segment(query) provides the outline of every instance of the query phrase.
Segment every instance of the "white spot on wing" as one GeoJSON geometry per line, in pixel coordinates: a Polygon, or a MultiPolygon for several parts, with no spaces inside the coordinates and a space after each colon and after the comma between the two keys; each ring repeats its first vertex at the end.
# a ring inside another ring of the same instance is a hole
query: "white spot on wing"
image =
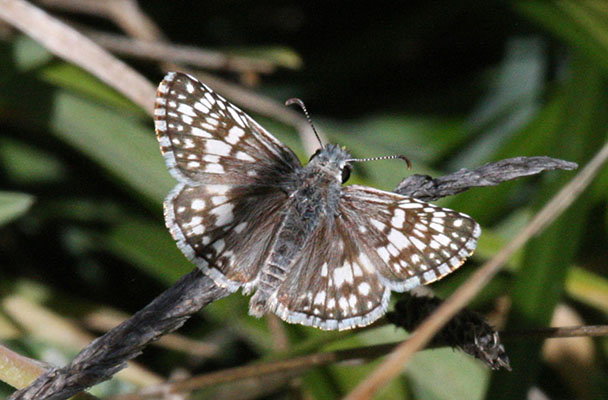
{"type": "Polygon", "coordinates": [[[352,269],[351,271],[350,263],[346,262],[343,266],[339,268],[335,268],[333,275],[334,280],[337,288],[340,288],[343,284],[345,282],[352,285],[353,280],[352,269]]]}
{"type": "Polygon", "coordinates": [[[187,104],[181,103],[180,104],[177,109],[177,111],[185,115],[193,117],[197,115],[196,114],[191,106],[187,104]]]}
{"type": "Polygon", "coordinates": [[[433,281],[437,279],[437,276],[434,270],[429,270],[423,274],[423,278],[426,282],[433,281]]]}
{"type": "Polygon", "coordinates": [[[221,196],[213,196],[211,199],[211,200],[214,205],[217,205],[222,204],[228,201],[228,197],[219,195],[221,196]]]}
{"type": "Polygon", "coordinates": [[[234,230],[236,233],[240,233],[244,230],[247,225],[247,222],[242,222],[235,226],[234,230]]]}
{"type": "Polygon", "coordinates": [[[194,108],[203,113],[206,114],[210,111],[208,107],[204,106],[201,102],[197,102],[194,104],[194,108]]]}
{"type": "Polygon", "coordinates": [[[409,243],[406,237],[399,231],[395,229],[391,229],[391,231],[388,236],[389,241],[395,245],[398,249],[402,250],[407,247],[408,247],[409,243]]]}
{"type": "Polygon", "coordinates": [[[413,236],[409,238],[411,239],[410,240],[418,250],[423,251],[427,248],[426,244],[421,241],[417,238],[413,236]]]}
{"type": "Polygon", "coordinates": [[[243,161],[247,161],[251,162],[255,161],[255,159],[245,152],[240,151],[235,154],[236,158],[243,161]]]}
{"type": "Polygon", "coordinates": [[[423,206],[423,205],[418,203],[412,202],[403,202],[399,204],[399,207],[403,209],[413,209],[422,208],[423,206]]]}
{"type": "Polygon", "coordinates": [[[204,209],[205,207],[205,201],[201,199],[194,199],[191,204],[191,208],[196,211],[199,211],[204,209]]]}
{"type": "Polygon", "coordinates": [[[391,223],[395,228],[400,229],[403,227],[403,224],[405,220],[405,212],[401,209],[397,208],[396,210],[395,208],[393,219],[392,217],[391,223]]]}
{"type": "Polygon", "coordinates": [[[215,224],[217,226],[223,226],[233,221],[233,213],[232,215],[233,205],[230,203],[225,203],[213,209],[210,213],[217,216],[217,220],[215,224]]]}
{"type": "Polygon", "coordinates": [[[385,229],[386,225],[383,223],[373,218],[370,218],[370,222],[379,230],[382,231],[385,229]]]}
{"type": "Polygon", "coordinates": [[[162,120],[156,120],[155,123],[155,127],[157,131],[166,131],[167,127],[166,121],[162,120]]]}
{"type": "Polygon", "coordinates": [[[446,246],[448,246],[450,243],[451,242],[449,238],[446,236],[442,234],[437,234],[439,235],[434,235],[433,238],[438,241],[441,245],[446,246]]]}
{"type": "Polygon", "coordinates": [[[383,261],[388,262],[390,259],[390,255],[385,247],[382,247],[377,250],[379,255],[383,261]]]}
{"type": "Polygon", "coordinates": [[[227,156],[230,152],[232,148],[231,146],[221,141],[217,140],[207,140],[206,142],[205,151],[208,153],[214,154],[222,156],[227,156]]]}
{"type": "Polygon", "coordinates": [[[357,297],[353,294],[351,293],[349,297],[349,303],[350,307],[354,309],[356,307],[357,303],[357,297]]]}
{"type": "Polygon", "coordinates": [[[324,304],[325,300],[325,291],[321,291],[317,293],[314,299],[314,304],[316,305],[320,305],[324,304]]]}
{"type": "Polygon", "coordinates": [[[329,309],[334,309],[335,307],[336,302],[334,298],[332,298],[328,300],[327,307],[329,309]]]}
{"type": "Polygon", "coordinates": [[[451,271],[451,269],[445,264],[443,264],[438,267],[438,270],[442,277],[443,276],[449,274],[451,271]]]}
{"type": "Polygon", "coordinates": [[[234,144],[236,144],[245,133],[245,132],[242,128],[235,126],[233,126],[228,132],[228,134],[225,140],[229,143],[234,144]]]}
{"type": "Polygon", "coordinates": [[[366,254],[362,253],[360,253],[359,258],[360,263],[359,263],[362,267],[364,269],[369,273],[373,272],[374,271],[374,267],[372,263],[366,254]]]}
{"type": "Polygon", "coordinates": [[[220,239],[213,243],[212,247],[215,249],[217,255],[218,254],[222,252],[222,251],[225,247],[225,243],[224,239],[220,239]]]}
{"type": "Polygon", "coordinates": [[[341,309],[345,312],[348,310],[348,302],[346,298],[345,297],[341,297],[338,302],[341,309]]]}
{"type": "Polygon", "coordinates": [[[358,290],[361,295],[366,296],[370,293],[371,288],[369,284],[367,282],[363,282],[358,285],[358,290]]]}
{"type": "Polygon", "coordinates": [[[191,127],[191,134],[195,136],[207,138],[212,138],[213,136],[209,133],[197,127],[191,127]]]}
{"type": "Polygon", "coordinates": [[[224,169],[222,165],[213,163],[211,164],[207,164],[205,168],[205,172],[212,173],[224,173],[224,169]]]}

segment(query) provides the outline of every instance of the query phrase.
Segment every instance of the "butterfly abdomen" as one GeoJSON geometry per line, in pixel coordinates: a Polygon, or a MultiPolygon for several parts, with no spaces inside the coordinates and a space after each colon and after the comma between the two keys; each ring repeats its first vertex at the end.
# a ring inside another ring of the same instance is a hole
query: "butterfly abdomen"
{"type": "Polygon", "coordinates": [[[325,215],[336,215],[337,205],[340,195],[340,185],[335,180],[319,171],[304,168],[295,189],[289,196],[291,204],[287,211],[282,217],[282,222],[265,264],[257,278],[257,290],[250,302],[250,314],[260,316],[269,310],[268,300],[277,290],[279,286],[286,278],[291,269],[292,265],[303,249],[325,215]]]}

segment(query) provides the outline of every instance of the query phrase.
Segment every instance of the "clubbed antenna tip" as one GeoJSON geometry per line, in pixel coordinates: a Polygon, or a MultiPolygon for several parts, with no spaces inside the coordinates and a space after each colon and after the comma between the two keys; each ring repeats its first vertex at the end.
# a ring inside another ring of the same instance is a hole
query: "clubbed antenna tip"
{"type": "Polygon", "coordinates": [[[307,120],[309,123],[316,137],[320,144],[321,148],[325,147],[324,146],[312,121],[310,117],[306,107],[301,99],[297,98],[289,98],[285,103],[286,106],[291,106],[289,105],[297,104],[303,111],[307,120]]]}

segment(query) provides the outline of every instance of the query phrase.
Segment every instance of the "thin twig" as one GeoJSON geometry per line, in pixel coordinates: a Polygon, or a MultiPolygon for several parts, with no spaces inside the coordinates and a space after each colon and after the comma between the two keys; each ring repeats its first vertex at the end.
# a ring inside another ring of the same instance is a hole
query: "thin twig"
{"type": "Polygon", "coordinates": [[[405,178],[397,187],[395,191],[400,194],[413,197],[425,201],[431,201],[463,192],[473,187],[495,186],[507,180],[537,174],[543,171],[548,171],[557,169],[572,170],[578,167],[576,163],[544,156],[534,157],[516,157],[488,163],[473,170],[463,169],[447,175],[433,179],[429,176],[416,174],[405,178]]]}
{"type": "Polygon", "coordinates": [[[143,59],[159,61],[168,61],[187,64],[201,68],[242,72],[271,73],[276,70],[276,63],[266,60],[227,54],[222,52],[202,49],[197,47],[161,42],[135,39],[124,36],[100,32],[88,32],[83,32],[99,45],[117,54],[143,59]]]}
{"type": "MultiPolygon", "coordinates": [[[[267,362],[232,368],[193,377],[177,382],[168,383],[146,388],[140,391],[137,396],[145,398],[157,396],[161,394],[189,392],[210,386],[284,372],[297,371],[301,374],[315,367],[324,366],[346,361],[373,359],[383,356],[391,352],[399,345],[408,341],[408,338],[403,342],[397,342],[317,353],[284,360],[267,362]]],[[[532,329],[512,332],[506,331],[500,332],[500,336],[510,341],[521,339],[546,339],[571,337],[608,336],[608,325],[564,327],[532,329]]],[[[117,395],[112,400],[127,400],[132,395],[117,395]]],[[[447,344],[438,342],[433,344],[432,348],[443,347],[447,344]]]]}
{"type": "Polygon", "coordinates": [[[153,40],[156,38],[162,37],[162,33],[151,19],[144,13],[140,9],[137,1],[133,0],[90,0],[86,1],[78,0],[41,0],[41,3],[49,7],[69,11],[82,13],[110,19],[124,31],[131,35],[143,40],[153,40]]]}
{"type": "Polygon", "coordinates": [[[608,325],[589,325],[585,326],[561,327],[554,327],[520,330],[515,330],[502,332],[501,336],[503,339],[511,341],[516,339],[539,338],[544,338],[548,339],[559,338],[584,337],[604,337],[608,336],[608,325]]]}
{"type": "Polygon", "coordinates": [[[552,199],[514,239],[504,247],[501,251],[478,270],[438,308],[436,312],[426,319],[412,335],[411,339],[401,345],[371,374],[354,389],[346,398],[350,400],[368,399],[402,371],[404,365],[414,353],[424,347],[441,328],[480,291],[500,270],[504,264],[513,253],[560,215],[581,193],[586,188],[608,158],[608,144],[606,144],[577,176],[556,195],[552,199]]]}
{"type": "Polygon", "coordinates": [[[49,15],[40,9],[22,0],[0,0],[0,18],[32,37],[56,55],[85,69],[144,109],[148,113],[152,115],[153,105],[156,89],[151,83],[138,73],[83,35],[49,15]]]}
{"type": "Polygon", "coordinates": [[[223,370],[216,372],[190,378],[183,381],[160,385],[142,390],[140,394],[147,396],[155,396],[162,393],[174,393],[190,391],[208,386],[264,375],[291,370],[300,370],[304,371],[314,367],[327,365],[343,361],[350,361],[360,359],[372,359],[386,354],[396,347],[399,342],[355,348],[351,349],[317,353],[285,360],[276,361],[265,363],[260,363],[223,370]]]}
{"type": "MultiPolygon", "coordinates": [[[[305,118],[295,111],[288,109],[281,103],[269,98],[265,97],[215,76],[198,71],[193,71],[176,65],[175,60],[164,64],[166,70],[178,70],[193,74],[226,97],[238,104],[261,115],[265,115],[291,126],[295,127],[301,138],[304,147],[308,154],[312,154],[318,148],[318,144],[312,131],[305,118]]],[[[129,5],[130,1],[122,0],[115,0],[106,4],[96,4],[90,8],[87,6],[83,7],[72,0],[44,0],[49,4],[55,5],[115,18],[115,22],[121,26],[124,30],[137,39],[152,42],[163,43],[164,38],[161,32],[147,16],[135,5],[129,5]],[[123,9],[129,11],[130,18],[123,18],[123,9]]],[[[145,105],[144,110],[151,112],[151,106],[145,105]]],[[[326,142],[325,138],[321,138],[326,142]]]]}

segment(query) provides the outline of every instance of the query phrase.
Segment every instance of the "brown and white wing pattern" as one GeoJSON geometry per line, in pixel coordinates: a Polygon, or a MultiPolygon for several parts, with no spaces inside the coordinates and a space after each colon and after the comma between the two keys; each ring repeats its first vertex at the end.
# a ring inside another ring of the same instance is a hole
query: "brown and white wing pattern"
{"type": "Polygon", "coordinates": [[[171,174],[179,181],[194,186],[205,184],[250,184],[263,179],[270,183],[274,177],[283,177],[301,166],[300,162],[290,149],[280,142],[245,113],[193,77],[182,73],[169,72],[158,87],[154,113],[156,134],[166,163],[171,174]]]}
{"type": "Polygon", "coordinates": [[[233,291],[254,281],[266,257],[280,221],[281,210],[285,205],[285,195],[268,187],[233,187],[225,185],[190,186],[181,182],[171,191],[164,204],[166,224],[181,251],[205,273],[219,285],[233,291]]]}
{"type": "Polygon", "coordinates": [[[233,291],[253,281],[262,265],[275,232],[281,208],[285,203],[286,196],[280,185],[302,166],[292,151],[281,143],[246,114],[196,79],[186,74],[171,72],[166,75],[158,88],[154,114],[157,139],[169,171],[180,182],[170,193],[164,203],[166,224],[182,252],[219,285],[233,291]]]}
{"type": "Polygon", "coordinates": [[[338,216],[324,219],[315,232],[292,267],[288,276],[271,300],[275,312],[284,320],[329,330],[346,329],[370,324],[384,314],[388,305],[391,290],[402,292],[437,280],[457,269],[474,250],[481,231],[479,225],[467,215],[392,193],[361,186],[344,186],[338,216]]]}

